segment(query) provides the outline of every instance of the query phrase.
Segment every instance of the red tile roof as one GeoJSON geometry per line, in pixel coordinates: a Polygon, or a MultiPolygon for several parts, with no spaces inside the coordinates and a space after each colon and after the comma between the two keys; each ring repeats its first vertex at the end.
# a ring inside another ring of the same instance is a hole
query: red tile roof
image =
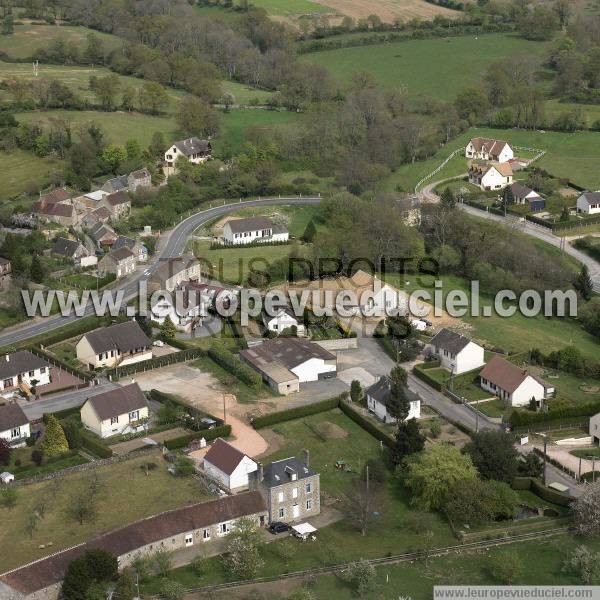
{"type": "Polygon", "coordinates": [[[516,365],[498,356],[494,356],[485,366],[480,373],[480,377],[485,379],[496,385],[508,393],[513,393],[529,375],[527,371],[522,369],[516,365]]]}
{"type": "Polygon", "coordinates": [[[227,475],[231,475],[246,455],[230,444],[218,437],[205,456],[204,460],[215,466],[221,471],[227,475]]]}
{"type": "Polygon", "coordinates": [[[65,188],[57,188],[51,192],[40,196],[40,201],[50,204],[54,203],[63,202],[69,199],[70,195],[65,188]]]}

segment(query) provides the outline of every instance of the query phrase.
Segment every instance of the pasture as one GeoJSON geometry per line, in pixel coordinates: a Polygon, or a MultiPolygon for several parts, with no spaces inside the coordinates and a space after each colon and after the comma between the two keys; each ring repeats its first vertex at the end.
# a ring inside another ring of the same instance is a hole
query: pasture
{"type": "Polygon", "coordinates": [[[47,158],[41,158],[21,150],[16,150],[9,152],[0,152],[0,158],[2,162],[2,169],[0,173],[0,200],[4,201],[27,191],[31,183],[43,187],[52,181],[53,174],[60,172],[60,162],[47,158]]]}
{"type": "Polygon", "coordinates": [[[250,0],[250,4],[254,7],[258,8],[262,8],[271,16],[290,16],[308,14],[332,12],[330,7],[324,3],[319,3],[308,0],[250,0]]]}
{"type": "Polygon", "coordinates": [[[65,25],[60,26],[45,24],[15,24],[13,34],[0,36],[0,51],[13,59],[35,58],[36,50],[48,47],[58,40],[74,44],[81,49],[87,44],[87,35],[93,34],[104,43],[106,50],[117,48],[122,42],[115,36],[89,29],[85,27],[65,25]]]}
{"type": "Polygon", "coordinates": [[[356,72],[366,71],[373,75],[379,84],[388,89],[405,88],[410,98],[431,97],[449,101],[454,99],[459,89],[477,82],[489,64],[517,55],[529,55],[541,60],[549,47],[546,43],[529,41],[512,34],[486,34],[477,37],[469,36],[438,38],[347,48],[310,53],[303,56],[303,60],[328,68],[342,86],[348,85],[356,72]]]}

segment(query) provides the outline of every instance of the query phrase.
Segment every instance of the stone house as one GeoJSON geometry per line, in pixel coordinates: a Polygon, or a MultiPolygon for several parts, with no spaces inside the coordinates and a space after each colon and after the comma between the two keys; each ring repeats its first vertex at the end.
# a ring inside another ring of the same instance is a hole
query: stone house
{"type": "Polygon", "coordinates": [[[136,266],[136,256],[133,251],[126,247],[121,248],[116,250],[112,250],[98,261],[98,271],[101,277],[109,273],[113,274],[118,278],[123,277],[133,272],[136,266]]]}
{"type": "Polygon", "coordinates": [[[206,140],[202,140],[196,137],[192,137],[187,139],[176,141],[171,146],[165,153],[164,159],[165,163],[163,168],[164,172],[167,177],[176,173],[176,163],[178,159],[183,158],[194,164],[199,164],[211,158],[212,148],[210,141],[206,140]]]}

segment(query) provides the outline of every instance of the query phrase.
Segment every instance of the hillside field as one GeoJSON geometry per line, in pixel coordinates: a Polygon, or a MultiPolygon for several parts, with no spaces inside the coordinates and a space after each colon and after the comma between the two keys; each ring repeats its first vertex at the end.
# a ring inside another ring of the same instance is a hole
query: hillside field
{"type": "Polygon", "coordinates": [[[0,152],[0,159],[2,163],[2,169],[0,173],[0,201],[4,201],[25,191],[31,182],[43,187],[49,183],[52,178],[52,174],[60,171],[60,161],[47,158],[41,158],[21,150],[16,150],[9,152],[0,152]]]}
{"type": "MultiPolygon", "coordinates": [[[[421,177],[433,171],[455,149],[466,145],[469,139],[476,136],[503,139],[516,146],[536,148],[546,150],[546,154],[535,163],[557,177],[568,179],[578,185],[595,190],[600,188],[600,132],[585,131],[573,133],[529,131],[512,129],[506,130],[487,128],[472,128],[453,140],[433,157],[417,163],[402,165],[389,177],[381,183],[381,189],[389,191],[393,190],[398,186],[405,190],[412,190],[421,177]]],[[[432,181],[459,175],[466,172],[467,168],[466,158],[459,153],[432,181]]]]}
{"type": "Polygon", "coordinates": [[[529,41],[512,34],[486,34],[477,37],[467,36],[439,38],[344,48],[310,53],[303,56],[303,60],[328,68],[342,86],[349,84],[354,73],[366,71],[373,75],[379,84],[389,89],[405,88],[410,98],[429,97],[452,101],[460,89],[478,81],[488,65],[519,54],[534,56],[541,60],[549,45],[545,43],[529,41]]]}
{"type": "Polygon", "coordinates": [[[102,41],[107,49],[117,48],[122,42],[116,36],[96,31],[85,27],[65,25],[60,26],[45,24],[15,24],[13,34],[0,36],[0,53],[4,53],[11,58],[18,59],[35,58],[35,50],[42,48],[46,48],[58,39],[62,39],[68,43],[73,43],[82,48],[87,44],[87,35],[93,34],[102,41]]]}

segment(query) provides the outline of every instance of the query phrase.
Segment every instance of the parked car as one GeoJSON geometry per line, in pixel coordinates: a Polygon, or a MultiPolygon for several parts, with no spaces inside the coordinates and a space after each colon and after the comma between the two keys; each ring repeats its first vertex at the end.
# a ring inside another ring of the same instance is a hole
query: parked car
{"type": "Polygon", "coordinates": [[[153,343],[154,346],[157,347],[164,347],[165,344],[164,343],[162,340],[155,340],[153,343]]]}
{"type": "Polygon", "coordinates": [[[291,526],[285,523],[279,522],[274,522],[269,525],[268,530],[270,532],[273,534],[278,534],[288,532],[291,530],[291,526]]]}

